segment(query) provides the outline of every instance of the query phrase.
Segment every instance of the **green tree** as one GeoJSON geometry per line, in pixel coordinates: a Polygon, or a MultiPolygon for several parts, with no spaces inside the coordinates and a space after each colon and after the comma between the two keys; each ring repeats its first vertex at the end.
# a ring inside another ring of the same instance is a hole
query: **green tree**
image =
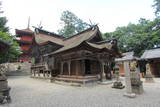
{"type": "Polygon", "coordinates": [[[0,39],[2,39],[6,41],[10,44],[10,46],[9,50],[5,53],[0,53],[0,63],[3,63],[8,61],[15,60],[17,59],[17,55],[18,57],[21,53],[20,48],[17,42],[13,40],[15,39],[15,37],[10,35],[9,33],[4,32],[0,31],[0,39]]]}
{"type": "Polygon", "coordinates": [[[60,23],[62,26],[62,28],[58,30],[58,33],[61,35],[63,35],[67,37],[71,36],[84,30],[90,26],[90,25],[85,22],[77,17],[75,14],[69,11],[64,11],[61,16],[60,21],[61,19],[61,23],[60,23]]]}
{"type": "MultiPolygon", "coordinates": [[[[17,42],[15,41],[14,41],[16,37],[10,34],[9,31],[9,27],[6,26],[7,21],[6,17],[0,17],[0,39],[7,41],[10,45],[10,47],[7,53],[0,53],[0,63],[3,63],[7,61],[14,60],[16,59],[19,54],[20,56],[21,50],[20,52],[20,48],[17,42]]],[[[1,3],[0,1],[0,5],[1,7],[1,3]]]]}
{"type": "Polygon", "coordinates": [[[143,54],[144,50],[149,49],[160,46],[160,19],[155,19],[154,21],[150,21],[145,19],[140,19],[138,24],[133,24],[129,23],[128,26],[120,27],[119,27],[113,32],[103,34],[105,35],[107,39],[114,38],[115,38],[119,41],[118,44],[119,47],[122,52],[134,51],[136,56],[141,56],[143,54]]]}
{"type": "Polygon", "coordinates": [[[0,31],[4,32],[8,32],[9,31],[9,27],[6,26],[7,21],[6,17],[0,17],[0,31]]]}
{"type": "Polygon", "coordinates": [[[155,9],[155,15],[158,16],[159,16],[160,12],[160,0],[154,0],[154,5],[153,6],[155,9]]]}

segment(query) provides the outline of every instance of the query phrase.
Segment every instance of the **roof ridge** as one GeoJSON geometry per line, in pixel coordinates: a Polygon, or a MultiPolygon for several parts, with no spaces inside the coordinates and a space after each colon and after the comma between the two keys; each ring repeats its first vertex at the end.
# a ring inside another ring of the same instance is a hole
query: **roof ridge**
{"type": "Polygon", "coordinates": [[[37,28],[39,30],[37,31],[40,31],[48,35],[55,36],[62,39],[66,38],[62,35],[57,34],[53,32],[48,31],[43,29],[38,28],[35,27],[35,33],[37,28]]]}
{"type": "Polygon", "coordinates": [[[83,33],[88,31],[93,30],[97,29],[99,27],[96,25],[92,26],[91,27],[84,30],[73,35],[64,39],[64,40],[68,40],[69,39],[77,36],[83,33]],[[93,29],[93,28],[94,28],[95,29],[93,29]]]}

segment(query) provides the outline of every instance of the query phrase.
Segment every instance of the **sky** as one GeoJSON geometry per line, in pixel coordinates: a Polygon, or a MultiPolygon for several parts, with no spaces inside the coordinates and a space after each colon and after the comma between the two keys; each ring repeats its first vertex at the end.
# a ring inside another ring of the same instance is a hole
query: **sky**
{"type": "Polygon", "coordinates": [[[6,16],[8,20],[8,25],[10,28],[10,30],[14,35],[15,29],[23,29],[27,28],[28,22],[28,17],[30,17],[30,28],[33,29],[32,26],[37,26],[42,22],[43,29],[53,32],[57,32],[57,30],[61,28],[60,21],[61,13],[66,10],[68,10],[72,12],[81,19],[88,23],[90,23],[89,19],[93,23],[98,24],[99,27],[102,33],[115,31],[116,27],[125,26],[129,24],[127,23],[138,23],[139,18],[144,18],[149,19],[151,20],[155,18],[154,11],[153,6],[152,8],[153,2],[153,0],[2,0],[2,10],[4,11],[3,16],[6,16]]]}

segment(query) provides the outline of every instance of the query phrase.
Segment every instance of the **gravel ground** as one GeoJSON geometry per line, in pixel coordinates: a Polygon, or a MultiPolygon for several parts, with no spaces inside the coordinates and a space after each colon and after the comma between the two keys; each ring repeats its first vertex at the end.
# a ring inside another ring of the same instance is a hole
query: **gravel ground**
{"type": "Polygon", "coordinates": [[[9,80],[9,86],[11,86],[11,94],[12,102],[9,104],[0,105],[0,107],[160,107],[160,79],[155,79],[155,83],[144,83],[144,90],[145,92],[141,95],[137,95],[137,97],[132,99],[130,98],[124,97],[123,94],[125,93],[125,89],[120,90],[111,88],[111,85],[98,85],[91,87],[79,87],[62,85],[51,83],[50,84],[47,80],[28,78],[30,77],[24,76],[16,76],[18,77],[11,76],[13,77],[9,77],[8,82],[9,80]]]}

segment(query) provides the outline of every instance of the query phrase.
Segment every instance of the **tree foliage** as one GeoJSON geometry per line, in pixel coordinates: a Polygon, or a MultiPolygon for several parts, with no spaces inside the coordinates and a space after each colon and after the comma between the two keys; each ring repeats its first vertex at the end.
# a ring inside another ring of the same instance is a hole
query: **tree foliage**
{"type": "Polygon", "coordinates": [[[119,41],[118,44],[119,47],[122,52],[134,51],[136,56],[139,56],[143,54],[144,50],[149,49],[156,47],[160,47],[160,19],[156,19],[153,21],[148,20],[144,19],[141,18],[138,24],[134,24],[130,23],[127,25],[129,26],[119,27],[113,32],[107,33],[104,34],[107,40],[108,39],[115,38],[119,41]]]}
{"type": "Polygon", "coordinates": [[[10,35],[9,33],[0,31],[0,38],[6,41],[10,44],[10,46],[9,50],[5,53],[0,53],[0,63],[3,63],[9,61],[18,59],[17,58],[17,56],[19,56],[21,52],[20,53],[20,49],[18,44],[15,40],[14,42],[15,37],[10,35]]]}
{"type": "Polygon", "coordinates": [[[155,15],[159,17],[160,13],[160,0],[154,0],[154,5],[153,6],[155,9],[155,15]]]}
{"type": "Polygon", "coordinates": [[[9,31],[9,27],[6,26],[7,21],[6,17],[0,17],[0,31],[4,32],[8,32],[9,31]]]}
{"type": "Polygon", "coordinates": [[[82,20],[78,18],[75,14],[69,11],[64,11],[62,14],[60,19],[61,21],[62,28],[58,30],[59,34],[62,35],[67,36],[68,37],[73,35],[84,30],[89,27],[89,24],[88,24],[82,20]]]}
{"type": "Polygon", "coordinates": [[[10,45],[10,47],[7,53],[0,53],[0,63],[4,63],[4,62],[16,59],[19,54],[20,56],[21,50],[20,52],[20,48],[16,41],[14,41],[16,37],[10,34],[9,31],[9,27],[6,26],[7,21],[6,17],[0,17],[0,39],[7,41],[10,45]]]}

